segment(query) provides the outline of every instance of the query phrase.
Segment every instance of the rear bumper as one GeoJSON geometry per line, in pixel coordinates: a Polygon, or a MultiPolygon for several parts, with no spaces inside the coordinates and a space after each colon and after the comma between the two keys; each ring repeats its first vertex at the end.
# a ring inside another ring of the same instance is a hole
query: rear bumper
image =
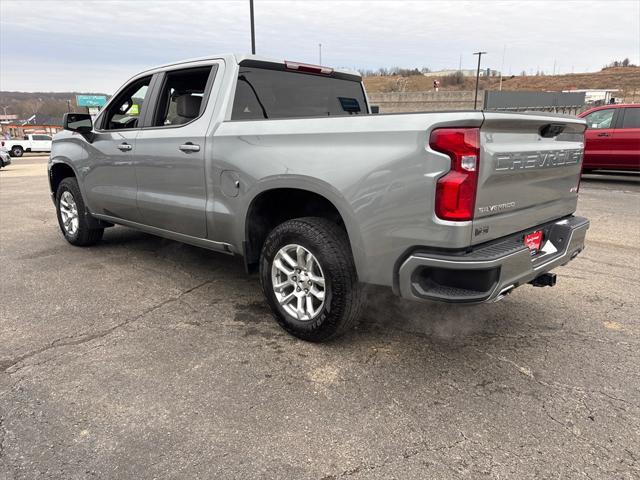
{"type": "Polygon", "coordinates": [[[501,298],[514,288],[528,282],[557,267],[567,263],[578,255],[584,248],[584,242],[589,223],[587,219],[579,217],[568,217],[529,230],[544,229],[544,243],[540,252],[532,257],[528,248],[523,244],[522,239],[525,232],[518,233],[467,252],[441,253],[422,251],[413,251],[401,264],[397,272],[397,288],[401,297],[414,300],[432,300],[459,303],[479,303],[495,301],[501,298]]]}

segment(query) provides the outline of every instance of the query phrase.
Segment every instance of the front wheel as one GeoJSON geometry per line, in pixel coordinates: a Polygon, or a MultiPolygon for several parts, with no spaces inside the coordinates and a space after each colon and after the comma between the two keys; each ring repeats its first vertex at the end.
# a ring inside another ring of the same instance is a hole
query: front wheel
{"type": "Polygon", "coordinates": [[[23,155],[24,151],[22,147],[20,146],[15,146],[10,150],[10,154],[14,157],[20,157],[23,155]]]}
{"type": "Polygon", "coordinates": [[[278,323],[292,335],[307,341],[320,342],[339,336],[355,324],[360,315],[363,302],[362,288],[358,280],[349,242],[345,231],[336,224],[324,218],[304,217],[284,222],[269,233],[262,250],[260,264],[260,278],[264,293],[278,323]]]}
{"type": "Polygon", "coordinates": [[[85,207],[80,191],[77,180],[71,176],[62,180],[59,185],[56,194],[56,204],[57,216],[60,228],[66,240],[70,243],[77,246],[87,246],[95,244],[103,237],[104,228],[90,228],[87,219],[87,215],[85,207]]]}

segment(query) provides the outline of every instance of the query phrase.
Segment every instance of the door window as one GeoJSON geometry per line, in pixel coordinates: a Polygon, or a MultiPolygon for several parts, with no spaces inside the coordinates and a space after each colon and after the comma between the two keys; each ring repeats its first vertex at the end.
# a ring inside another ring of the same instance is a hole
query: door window
{"type": "Polygon", "coordinates": [[[605,109],[596,111],[586,116],[585,119],[587,123],[588,128],[595,129],[605,129],[612,128],[612,122],[615,111],[615,109],[605,109]]]}
{"type": "Polygon", "coordinates": [[[622,124],[622,129],[640,128],[640,107],[638,108],[625,108],[624,118],[622,124]]]}
{"type": "Polygon", "coordinates": [[[157,106],[153,121],[153,126],[173,126],[186,124],[199,117],[206,107],[206,93],[208,81],[212,70],[211,66],[166,72],[163,85],[159,93],[157,106]]]}
{"type": "Polygon", "coordinates": [[[33,135],[33,140],[44,141],[51,141],[52,138],[50,136],[44,135],[33,135]]]}
{"type": "Polygon", "coordinates": [[[105,114],[105,120],[103,124],[103,129],[110,130],[132,129],[139,127],[140,116],[147,94],[148,88],[151,80],[150,76],[135,81],[126,88],[112,103],[105,114]]]}

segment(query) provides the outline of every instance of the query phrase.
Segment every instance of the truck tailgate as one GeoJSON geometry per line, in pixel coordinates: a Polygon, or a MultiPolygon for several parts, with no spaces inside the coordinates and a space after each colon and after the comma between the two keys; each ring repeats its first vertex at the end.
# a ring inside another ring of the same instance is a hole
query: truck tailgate
{"type": "Polygon", "coordinates": [[[484,112],[485,118],[480,131],[481,147],[475,213],[473,223],[472,244],[476,244],[511,234],[574,213],[577,203],[577,190],[582,164],[585,124],[583,120],[573,117],[542,114],[484,112]]]}

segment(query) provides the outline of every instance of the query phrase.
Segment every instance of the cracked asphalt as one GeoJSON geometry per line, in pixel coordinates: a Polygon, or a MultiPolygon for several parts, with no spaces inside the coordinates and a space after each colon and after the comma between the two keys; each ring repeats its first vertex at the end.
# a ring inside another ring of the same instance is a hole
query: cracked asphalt
{"type": "Polygon", "coordinates": [[[582,181],[579,213],[592,219],[586,249],[578,259],[559,270],[558,286],[551,288],[522,287],[498,304],[469,307],[401,302],[384,289],[370,288],[364,319],[357,329],[335,342],[321,345],[303,343],[285,334],[270,317],[256,278],[245,276],[240,260],[119,227],[107,230],[102,244],[86,249],[69,246],[59,232],[48,192],[45,157],[24,157],[0,173],[0,479],[242,478],[343,479],[508,478],[638,479],[640,475],[640,223],[640,177],[590,175],[582,181]]]}

